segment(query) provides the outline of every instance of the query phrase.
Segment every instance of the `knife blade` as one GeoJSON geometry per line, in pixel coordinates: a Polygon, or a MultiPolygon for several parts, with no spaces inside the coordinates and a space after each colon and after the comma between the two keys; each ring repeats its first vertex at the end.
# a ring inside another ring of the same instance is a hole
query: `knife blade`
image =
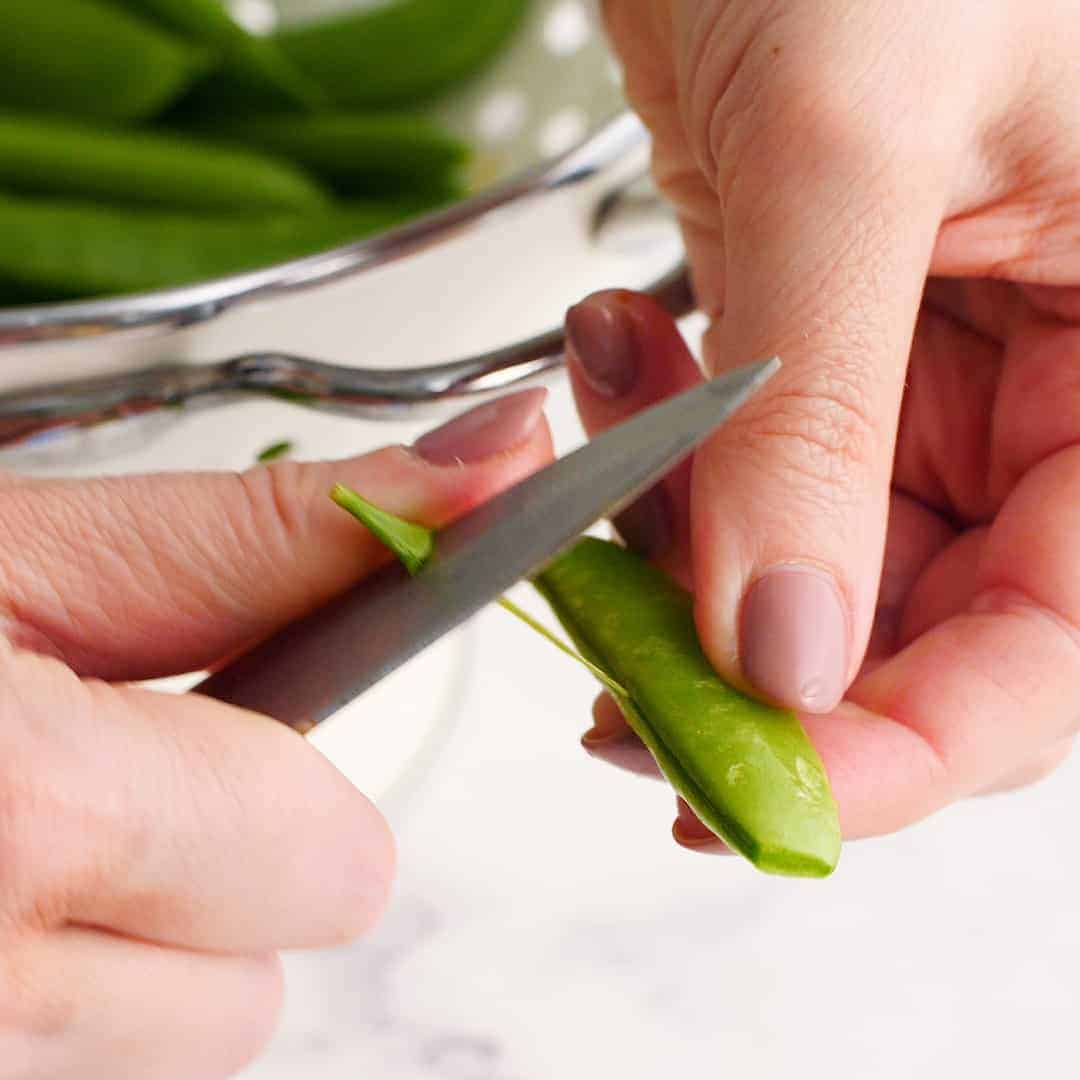
{"type": "Polygon", "coordinates": [[[731,371],[650,408],[520,482],[441,530],[435,555],[415,578],[396,564],[366,580],[311,615],[293,623],[215,673],[195,689],[199,694],[267,714],[305,733],[328,718],[523,579],[539,572],[599,519],[616,514],[665,475],[750,398],[781,365],[775,358],[731,371]]]}

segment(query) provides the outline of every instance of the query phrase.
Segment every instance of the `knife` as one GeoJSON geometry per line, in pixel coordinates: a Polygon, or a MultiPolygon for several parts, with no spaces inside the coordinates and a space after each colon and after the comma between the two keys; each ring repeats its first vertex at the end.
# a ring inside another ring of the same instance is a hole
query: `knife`
{"type": "Polygon", "coordinates": [[[616,514],[665,475],[755,393],[781,365],[775,358],[733,370],[644,411],[481,505],[440,531],[435,555],[414,578],[396,563],[366,580],[311,615],[293,623],[215,673],[194,689],[199,694],[266,714],[304,733],[341,711],[365,691],[489,604],[518,582],[539,572],[599,519],[616,514]]]}

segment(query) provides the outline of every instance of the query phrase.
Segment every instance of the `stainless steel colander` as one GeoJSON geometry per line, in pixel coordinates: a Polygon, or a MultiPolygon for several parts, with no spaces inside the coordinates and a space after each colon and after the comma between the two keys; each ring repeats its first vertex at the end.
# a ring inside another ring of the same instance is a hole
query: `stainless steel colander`
{"type": "MultiPolygon", "coordinates": [[[[79,459],[88,429],[148,414],[174,415],[179,408],[221,406],[253,393],[286,396],[306,406],[369,417],[398,416],[453,398],[489,393],[545,372],[561,363],[564,308],[595,287],[620,286],[654,291],[677,313],[689,307],[677,231],[647,182],[648,138],[640,123],[623,107],[618,70],[605,46],[595,5],[587,0],[538,0],[517,39],[486,75],[436,106],[436,116],[478,146],[472,199],[366,241],[296,261],[198,285],[112,300],[0,310],[0,446],[8,459],[47,448],[51,462],[79,459]],[[492,339],[494,310],[514,313],[516,341],[492,339]]],[[[256,28],[351,6],[341,0],[237,0],[235,13],[256,28]]]]}

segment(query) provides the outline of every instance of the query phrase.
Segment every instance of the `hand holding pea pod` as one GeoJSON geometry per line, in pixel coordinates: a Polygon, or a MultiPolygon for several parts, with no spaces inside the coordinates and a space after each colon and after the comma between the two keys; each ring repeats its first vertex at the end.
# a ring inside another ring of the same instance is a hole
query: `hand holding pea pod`
{"type": "MultiPolygon", "coordinates": [[[[962,794],[1017,786],[1040,778],[1067,755],[1074,730],[1073,634],[1057,616],[1040,613],[1032,595],[1057,605],[1073,603],[1076,531],[1080,464],[1072,450],[1020,474],[989,523],[965,530],[937,518],[908,494],[894,492],[878,624],[863,666],[842,705],[825,716],[802,710],[799,717],[824,761],[849,838],[899,828],[962,794]],[[984,599],[970,607],[977,579],[989,582],[984,599]]],[[[1061,382],[1072,377],[1063,362],[1076,332],[1054,323],[1031,329],[1020,375],[994,374],[991,346],[931,315],[937,345],[919,366],[911,421],[929,425],[944,402],[956,402],[968,442],[952,443],[974,455],[986,430],[974,422],[995,394],[998,430],[991,445],[1002,462],[1041,461],[1040,449],[1077,421],[1061,408],[1061,382]],[[984,360],[983,377],[960,382],[949,351],[966,348],[964,364],[984,360]],[[1047,431],[1044,418],[1053,415],[1059,425],[1047,431]]],[[[574,390],[585,426],[592,434],[694,383],[701,375],[671,318],[647,298],[618,290],[594,295],[569,316],[574,390]]],[[[691,546],[715,542],[716,531],[738,527],[737,518],[714,523],[692,501],[692,470],[702,468],[701,459],[680,468],[618,520],[623,538],[685,584],[691,583],[691,546]]],[[[599,699],[584,744],[593,755],[634,772],[656,773],[655,765],[609,696],[599,699]]],[[[682,802],[675,828],[676,840],[698,850],[718,851],[717,836],[682,802]]],[[[972,457],[949,456],[937,462],[959,497],[975,499],[986,478],[980,473],[960,474],[972,457]]],[[[918,446],[938,428],[907,428],[899,460],[909,469],[918,446]]],[[[733,478],[741,465],[762,485],[749,444],[729,464],[733,478]]]]}
{"type": "MultiPolygon", "coordinates": [[[[533,581],[571,637],[577,653],[505,596],[500,604],[586,667],[613,696],[624,719],[647,746],[656,764],[691,808],[714,832],[764,872],[821,878],[834,871],[841,848],[836,808],[820,761],[794,714],[753,701],[720,680],[701,651],[693,621],[690,596],[644,558],[608,541],[585,536],[541,571],[533,581]]],[[[390,514],[340,482],[330,494],[334,501],[358,520],[396,555],[411,575],[421,574],[438,546],[435,531],[390,514]]]]}
{"type": "Polygon", "coordinates": [[[335,946],[366,932],[386,905],[394,867],[393,843],[385,822],[369,801],[318,751],[283,724],[200,696],[150,692],[128,681],[189,672],[211,665],[325,602],[379,567],[385,553],[322,497],[334,476],[362,488],[395,511],[439,526],[545,464],[551,453],[539,396],[532,392],[458,426],[432,433],[412,448],[392,447],[339,463],[261,465],[247,472],[61,481],[6,478],[0,489],[0,670],[5,695],[0,736],[0,1080],[228,1077],[261,1051],[273,1031],[283,995],[277,951],[335,946]]]}

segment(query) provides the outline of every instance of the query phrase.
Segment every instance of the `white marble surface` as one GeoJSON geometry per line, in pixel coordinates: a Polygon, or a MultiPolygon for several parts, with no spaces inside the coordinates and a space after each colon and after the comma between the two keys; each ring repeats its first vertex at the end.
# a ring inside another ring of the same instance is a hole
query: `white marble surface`
{"type": "MultiPolygon", "coordinates": [[[[592,695],[591,680],[496,608],[482,615],[470,631],[473,663],[448,746],[407,800],[390,808],[400,841],[401,875],[393,910],[373,937],[346,950],[288,958],[289,995],[279,1037],[244,1080],[572,1080],[601,1077],[653,1080],[681,1074],[747,1080],[786,1077],[910,1080],[911,1076],[1062,1080],[1080,1075],[1073,1023],[1080,981],[1079,765],[1075,760],[1049,781],[1024,793],[966,804],[895,837],[849,846],[835,877],[823,883],[761,878],[739,861],[685,854],[669,838],[673,800],[660,784],[612,772],[588,759],[577,743],[592,695]]],[[[565,388],[558,389],[551,409],[563,447],[578,438],[565,388]]]]}

